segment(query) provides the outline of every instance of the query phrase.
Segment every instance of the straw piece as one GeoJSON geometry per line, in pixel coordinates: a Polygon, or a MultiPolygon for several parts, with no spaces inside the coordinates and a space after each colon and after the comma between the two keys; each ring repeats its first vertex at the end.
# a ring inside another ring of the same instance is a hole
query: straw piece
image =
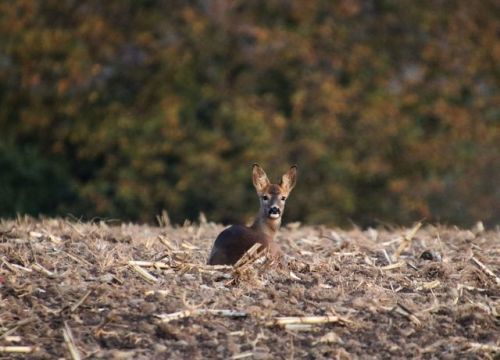
{"type": "Polygon", "coordinates": [[[0,346],[0,353],[30,353],[34,351],[35,349],[35,347],[31,346],[0,346]]]}
{"type": "Polygon", "coordinates": [[[7,337],[11,334],[18,330],[20,327],[30,323],[36,319],[35,317],[31,317],[19,321],[11,328],[0,335],[0,339],[6,338],[7,337]]]}
{"type": "Polygon", "coordinates": [[[382,252],[384,255],[388,263],[388,265],[391,265],[393,263],[391,258],[387,252],[386,249],[383,249],[382,252]]]}
{"type": "Polygon", "coordinates": [[[403,236],[403,239],[398,248],[394,254],[394,256],[397,260],[400,257],[401,253],[411,246],[411,243],[413,238],[422,225],[422,223],[418,222],[408,233],[403,236]]]}
{"type": "Polygon", "coordinates": [[[239,268],[243,268],[244,265],[253,263],[253,262],[257,260],[258,259],[253,256],[259,251],[261,247],[263,247],[261,243],[257,243],[252,246],[252,247],[248,249],[245,253],[234,265],[235,269],[239,268]]]}
{"type": "Polygon", "coordinates": [[[255,354],[254,353],[250,351],[246,352],[245,352],[233,355],[231,358],[232,359],[241,359],[251,357],[255,354]]]}
{"type": "Polygon", "coordinates": [[[339,336],[339,335],[334,332],[328,332],[328,333],[324,335],[312,344],[315,345],[316,345],[320,343],[337,343],[342,344],[344,343],[342,339],[339,336]]]}
{"type": "Polygon", "coordinates": [[[382,270],[390,270],[402,267],[407,263],[404,261],[399,261],[399,262],[388,265],[379,268],[382,270]]]}
{"type": "Polygon", "coordinates": [[[29,234],[30,237],[38,239],[42,238],[44,235],[42,233],[34,231],[30,231],[29,234]]]}
{"type": "Polygon", "coordinates": [[[159,269],[169,269],[178,267],[180,265],[192,268],[195,268],[201,271],[206,271],[210,272],[211,271],[232,270],[234,266],[228,265],[209,265],[183,262],[178,264],[168,264],[163,262],[155,261],[157,262],[147,261],[131,260],[133,261],[128,261],[128,265],[134,265],[142,267],[151,267],[159,269]]]}
{"type": "Polygon", "coordinates": [[[168,290],[149,290],[145,292],[144,295],[147,296],[159,295],[164,296],[168,295],[171,292],[168,290]]]}
{"type": "Polygon", "coordinates": [[[56,244],[60,244],[62,241],[61,237],[51,234],[48,234],[49,239],[54,243],[56,244]]]}
{"type": "Polygon", "coordinates": [[[278,325],[283,326],[291,324],[317,324],[334,323],[338,323],[347,324],[352,322],[346,319],[339,316],[333,315],[329,315],[327,316],[314,316],[292,317],[277,317],[270,321],[266,323],[266,326],[274,326],[278,325]]]}
{"type": "Polygon", "coordinates": [[[398,303],[392,310],[403,316],[415,324],[415,325],[420,326],[421,322],[409,309],[402,305],[403,304],[398,303]]]}
{"type": "Polygon", "coordinates": [[[471,349],[471,350],[482,351],[490,352],[495,353],[500,353],[500,346],[499,346],[492,344],[487,344],[477,343],[471,342],[473,343],[467,343],[467,347],[471,349]]]}
{"type": "Polygon", "coordinates": [[[128,264],[132,266],[145,267],[152,267],[160,269],[169,268],[173,267],[172,266],[168,264],[162,262],[142,261],[137,261],[131,260],[133,261],[128,261],[128,264]]]}
{"type": "Polygon", "coordinates": [[[67,220],[65,220],[65,224],[71,227],[79,236],[83,238],[85,235],[80,230],[76,228],[76,226],[69,221],[67,220]]]}
{"type": "Polygon", "coordinates": [[[249,313],[244,312],[231,310],[223,309],[205,309],[207,310],[200,309],[202,314],[206,313],[209,314],[225,317],[247,317],[249,313]]]}
{"type": "Polygon", "coordinates": [[[227,333],[227,335],[232,336],[241,336],[245,335],[245,332],[242,330],[237,330],[239,331],[235,331],[227,333]]]}
{"type": "Polygon", "coordinates": [[[32,269],[36,271],[40,272],[46,275],[51,278],[55,278],[57,275],[53,272],[47,269],[38,263],[34,263],[33,265],[32,263],[32,269]]]}
{"type": "Polygon", "coordinates": [[[20,336],[5,336],[4,338],[6,342],[20,342],[22,339],[22,337],[20,336]]]}
{"type": "Polygon", "coordinates": [[[150,283],[154,283],[158,282],[158,279],[154,276],[139,266],[135,265],[131,265],[131,268],[137,272],[140,276],[148,282],[150,283]]]}
{"type": "Polygon", "coordinates": [[[19,269],[28,272],[32,272],[32,270],[30,269],[17,264],[9,263],[11,262],[7,261],[5,257],[2,257],[1,261],[8,269],[14,273],[18,273],[17,269],[19,269]]]}
{"type": "Polygon", "coordinates": [[[465,289],[470,291],[485,292],[489,290],[485,288],[479,288],[463,284],[458,284],[457,289],[459,291],[463,289],[465,289]]]}
{"type": "Polygon", "coordinates": [[[92,290],[88,290],[82,297],[80,300],[70,307],[71,312],[75,312],[78,307],[82,305],[92,292],[92,290]]]}
{"type": "Polygon", "coordinates": [[[181,248],[182,247],[189,250],[196,250],[200,248],[198,247],[193,245],[187,241],[184,240],[181,244],[181,248]]]}
{"type": "Polygon", "coordinates": [[[72,359],[75,360],[80,360],[81,358],[80,354],[77,348],[76,347],[73,335],[71,330],[65,320],[64,322],[64,327],[62,330],[65,343],[68,348],[69,351],[72,359]]]}
{"type": "Polygon", "coordinates": [[[249,313],[237,311],[225,309],[188,309],[181,311],[177,312],[168,314],[159,314],[154,316],[159,318],[162,323],[166,323],[184,318],[205,315],[209,314],[224,317],[234,317],[238,318],[247,317],[249,313]]]}
{"type": "Polygon", "coordinates": [[[171,222],[167,211],[166,210],[162,210],[161,214],[156,216],[156,218],[160,227],[169,227],[171,226],[171,222]]]}
{"type": "Polygon", "coordinates": [[[161,235],[161,234],[156,238],[168,249],[166,250],[172,251],[176,249],[175,247],[167,237],[166,235],[161,235]]]}
{"type": "Polygon", "coordinates": [[[430,282],[425,282],[416,288],[416,290],[428,290],[433,289],[439,286],[441,283],[439,280],[435,280],[430,282]]]}
{"type": "Polygon", "coordinates": [[[87,265],[88,266],[92,266],[92,264],[90,262],[83,258],[77,256],[66,251],[62,251],[62,252],[75,261],[79,263],[83,263],[87,265]]]}
{"type": "Polygon", "coordinates": [[[314,325],[310,324],[287,324],[283,326],[286,330],[303,331],[308,331],[312,329],[314,325]]]}
{"type": "Polygon", "coordinates": [[[471,259],[482,271],[494,279],[497,285],[500,285],[500,279],[499,277],[495,275],[496,274],[474,256],[472,256],[471,259]]]}

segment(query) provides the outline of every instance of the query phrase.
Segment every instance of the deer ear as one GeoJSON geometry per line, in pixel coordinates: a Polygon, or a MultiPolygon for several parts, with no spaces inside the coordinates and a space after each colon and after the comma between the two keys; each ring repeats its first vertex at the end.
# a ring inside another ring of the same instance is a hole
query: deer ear
{"type": "Polygon", "coordinates": [[[284,191],[290,192],[294,187],[296,183],[297,173],[297,166],[293,165],[282,177],[280,185],[282,187],[286,190],[284,191]]]}
{"type": "Polygon", "coordinates": [[[262,193],[270,183],[270,182],[266,174],[262,168],[257,164],[253,164],[252,177],[254,186],[256,189],[258,193],[262,193]]]}

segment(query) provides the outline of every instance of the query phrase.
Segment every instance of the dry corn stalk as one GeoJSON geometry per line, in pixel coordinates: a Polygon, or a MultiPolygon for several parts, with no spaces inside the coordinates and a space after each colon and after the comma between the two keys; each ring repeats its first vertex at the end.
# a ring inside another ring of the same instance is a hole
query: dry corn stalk
{"type": "Polygon", "coordinates": [[[0,346],[0,353],[30,353],[34,351],[34,347],[30,346],[0,346]]]}
{"type": "Polygon", "coordinates": [[[166,323],[184,318],[197,316],[208,315],[215,315],[225,317],[246,317],[249,315],[245,312],[238,311],[226,309],[189,309],[177,312],[168,314],[159,314],[155,317],[159,318],[162,323],[166,323]]]}
{"type": "Polygon", "coordinates": [[[494,279],[497,285],[500,285],[500,279],[499,277],[495,275],[495,273],[480,261],[476,258],[473,255],[471,259],[471,260],[486,274],[494,279]]]}
{"type": "Polygon", "coordinates": [[[404,261],[399,261],[399,262],[388,265],[379,268],[382,270],[390,270],[402,267],[407,263],[404,261]]]}
{"type": "Polygon", "coordinates": [[[421,321],[414,315],[412,311],[411,311],[400,303],[399,303],[394,307],[393,311],[394,311],[403,316],[409,320],[417,326],[421,326],[421,321]]]}
{"type": "Polygon", "coordinates": [[[275,326],[277,325],[284,326],[292,324],[317,324],[334,323],[338,323],[347,324],[352,322],[337,315],[328,315],[326,316],[314,316],[292,317],[278,317],[266,323],[267,326],[275,326]]]}
{"type": "Polygon", "coordinates": [[[150,283],[154,283],[158,282],[158,279],[154,276],[139,266],[135,265],[131,265],[131,268],[137,272],[140,276],[148,282],[150,283]]]}
{"type": "Polygon", "coordinates": [[[255,243],[252,247],[248,249],[245,253],[234,265],[234,269],[242,268],[246,265],[251,264],[257,260],[258,258],[257,254],[261,248],[263,246],[259,243],[255,243]]]}
{"type": "Polygon", "coordinates": [[[76,347],[74,339],[72,332],[70,328],[66,322],[64,322],[63,334],[64,340],[69,351],[72,359],[75,360],[80,360],[81,358],[80,354],[77,348],[76,347]]]}
{"type": "Polygon", "coordinates": [[[410,247],[413,238],[422,225],[422,223],[418,222],[408,233],[404,235],[402,241],[393,256],[397,259],[400,257],[401,253],[410,247]]]}

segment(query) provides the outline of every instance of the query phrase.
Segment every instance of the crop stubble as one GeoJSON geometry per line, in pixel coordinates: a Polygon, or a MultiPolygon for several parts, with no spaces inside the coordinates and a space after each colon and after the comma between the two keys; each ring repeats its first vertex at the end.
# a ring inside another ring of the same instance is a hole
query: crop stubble
{"type": "Polygon", "coordinates": [[[479,228],[472,230],[418,224],[412,228],[360,229],[343,230],[290,224],[281,230],[278,239],[287,257],[280,263],[272,262],[251,252],[235,267],[205,265],[208,250],[222,226],[204,221],[199,224],[155,227],[134,224],[84,223],[60,219],[19,219],[0,222],[0,358],[102,358],[106,359],[201,358],[265,359],[270,358],[363,358],[494,358],[500,356],[500,231],[479,228]]]}

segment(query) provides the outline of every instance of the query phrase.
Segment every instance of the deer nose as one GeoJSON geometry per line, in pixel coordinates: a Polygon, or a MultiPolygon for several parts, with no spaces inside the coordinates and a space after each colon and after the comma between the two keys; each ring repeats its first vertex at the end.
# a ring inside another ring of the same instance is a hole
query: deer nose
{"type": "Polygon", "coordinates": [[[272,206],[269,211],[269,214],[272,215],[277,214],[278,216],[281,212],[280,208],[276,206],[272,206]]]}

